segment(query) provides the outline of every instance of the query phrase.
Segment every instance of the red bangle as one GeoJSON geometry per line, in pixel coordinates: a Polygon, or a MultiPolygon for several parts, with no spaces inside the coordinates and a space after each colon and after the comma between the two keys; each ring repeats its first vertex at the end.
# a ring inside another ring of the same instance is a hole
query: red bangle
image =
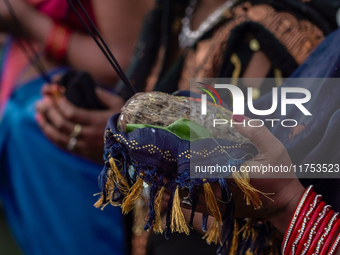
{"type": "Polygon", "coordinates": [[[340,245],[340,232],[339,232],[329,251],[328,254],[329,255],[334,255],[337,250],[339,249],[340,245]]]}
{"type": "MultiPolygon", "coordinates": [[[[326,254],[327,249],[329,248],[332,241],[338,231],[340,227],[340,219],[337,219],[337,220],[334,225],[334,226],[329,234],[329,235],[326,240],[325,243],[324,247],[322,249],[320,254],[326,254]]],[[[330,254],[329,252],[328,254],[330,254]]]]}
{"type": "Polygon", "coordinates": [[[305,202],[313,191],[313,186],[311,185],[306,189],[299,202],[297,208],[296,208],[289,225],[286,231],[282,244],[281,251],[282,249],[282,254],[286,254],[286,248],[291,235],[296,222],[301,210],[302,210],[303,206],[305,202]]]}
{"type": "Polygon", "coordinates": [[[332,228],[333,226],[339,218],[339,213],[335,213],[332,217],[332,218],[329,222],[318,243],[315,250],[315,254],[326,254],[327,249],[328,251],[329,246],[326,246],[326,241],[330,238],[329,242],[328,240],[328,245],[332,240],[334,236],[334,235],[331,237],[332,228]],[[322,253],[323,250],[325,250],[325,253],[322,253]]]}
{"type": "MultiPolygon", "coordinates": [[[[308,223],[311,221],[311,218],[316,209],[319,204],[322,197],[321,195],[316,195],[313,201],[313,202],[304,217],[303,220],[301,227],[298,231],[298,232],[297,236],[292,245],[291,252],[292,255],[297,254],[295,253],[300,254],[297,250],[298,246],[302,246],[298,244],[301,244],[305,242],[306,241],[301,238],[307,233],[307,229],[310,227],[308,223]]],[[[307,239],[307,234],[306,237],[307,239]]]]}
{"type": "Polygon", "coordinates": [[[311,204],[314,199],[316,195],[316,194],[314,191],[307,199],[305,203],[304,203],[301,211],[299,215],[298,216],[297,221],[294,227],[288,242],[286,251],[284,255],[288,255],[292,253],[293,243],[295,239],[298,234],[298,231],[301,227],[304,217],[308,210],[311,206],[311,204]]]}
{"type": "Polygon", "coordinates": [[[63,62],[66,60],[68,44],[70,39],[71,33],[71,31],[65,27],[58,24],[53,24],[48,36],[45,44],[45,48],[44,52],[47,57],[48,58],[52,59],[58,62],[63,62]]]}
{"type": "Polygon", "coordinates": [[[299,203],[294,213],[288,228],[287,228],[282,245],[282,254],[285,255],[315,255],[324,254],[333,255],[340,246],[340,224],[339,213],[333,211],[330,206],[321,200],[322,196],[316,194],[313,190],[312,185],[305,190],[305,191],[299,202],[299,203]]]}
{"type": "Polygon", "coordinates": [[[320,226],[318,231],[312,242],[311,247],[308,251],[307,255],[313,255],[314,253],[314,251],[318,243],[318,242],[322,235],[326,226],[329,222],[334,213],[334,211],[332,210],[330,210],[320,226]]]}
{"type": "Polygon", "coordinates": [[[325,209],[326,204],[323,200],[318,206],[314,212],[301,239],[301,240],[296,252],[298,254],[304,255],[307,251],[311,244],[313,237],[316,233],[318,229],[319,225],[320,222],[327,212],[327,209],[325,209]],[[323,213],[320,214],[320,213],[323,209],[323,213]],[[320,219],[317,218],[321,217],[320,218],[320,219]]]}

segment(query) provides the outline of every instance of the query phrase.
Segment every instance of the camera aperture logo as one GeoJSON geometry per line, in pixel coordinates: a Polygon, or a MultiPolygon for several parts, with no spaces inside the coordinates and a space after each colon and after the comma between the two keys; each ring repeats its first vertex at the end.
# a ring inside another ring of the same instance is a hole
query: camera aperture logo
{"type": "MultiPolygon", "coordinates": [[[[284,87],[280,88],[274,87],[272,89],[272,104],[270,108],[261,110],[255,108],[252,96],[252,89],[250,86],[247,90],[247,102],[245,102],[245,97],[241,89],[234,85],[226,84],[215,84],[214,87],[198,82],[197,83],[204,85],[207,89],[199,87],[199,89],[207,93],[201,95],[201,115],[207,115],[207,94],[211,97],[217,107],[216,101],[213,95],[208,89],[209,89],[216,95],[220,102],[221,106],[223,106],[221,98],[215,89],[226,89],[231,95],[233,99],[233,103],[232,107],[234,115],[245,115],[245,107],[246,105],[251,113],[258,116],[268,116],[273,114],[277,109],[280,102],[281,116],[287,116],[287,105],[293,105],[306,116],[313,116],[304,105],[310,101],[311,97],[310,91],[304,88],[294,87],[284,87]],[[288,95],[293,93],[299,94],[299,97],[292,98],[288,98],[288,95]],[[279,99],[279,88],[281,91],[279,99]]],[[[265,119],[254,119],[248,120],[248,126],[253,127],[258,127],[263,126],[267,121],[273,127],[278,121],[284,127],[290,127],[288,128],[296,127],[298,124],[297,120],[293,119],[265,119]]],[[[232,126],[236,124],[233,120],[219,119],[213,119],[213,126],[230,124],[232,126]]],[[[241,123],[236,123],[246,125],[246,119],[241,123]]]]}
{"type": "MultiPolygon", "coordinates": [[[[202,94],[201,98],[202,102],[201,109],[201,113],[202,115],[206,115],[207,111],[207,96],[206,94],[202,94]]],[[[223,106],[222,101],[219,95],[215,89],[211,86],[200,82],[196,82],[206,87],[212,91],[217,97],[219,100],[221,106],[223,106]]],[[[208,90],[201,87],[199,87],[197,88],[205,92],[211,97],[215,104],[216,107],[217,105],[216,101],[213,95],[208,90]]]]}

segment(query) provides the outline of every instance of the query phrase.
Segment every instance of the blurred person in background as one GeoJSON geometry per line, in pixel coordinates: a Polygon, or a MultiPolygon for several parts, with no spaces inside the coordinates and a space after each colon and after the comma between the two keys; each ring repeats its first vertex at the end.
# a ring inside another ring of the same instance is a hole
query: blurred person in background
{"type": "MultiPolygon", "coordinates": [[[[2,117],[0,127],[0,196],[9,225],[18,243],[24,254],[127,254],[129,246],[125,247],[129,240],[124,228],[124,222],[119,208],[109,208],[103,212],[96,209],[92,205],[96,199],[92,194],[97,193],[97,177],[101,170],[98,158],[89,157],[90,152],[82,157],[72,154],[81,141],[77,142],[88,133],[96,133],[94,143],[103,144],[102,131],[98,132],[98,126],[105,125],[107,117],[112,114],[112,110],[103,110],[97,115],[106,117],[100,123],[97,118],[89,125],[85,125],[98,114],[94,111],[85,115],[76,115],[80,122],[70,127],[66,136],[76,142],[69,145],[62,150],[53,144],[46,138],[37,124],[35,107],[36,103],[41,97],[41,88],[45,81],[30,63],[17,39],[19,37],[30,40],[25,42],[35,48],[49,77],[58,74],[62,74],[69,68],[87,71],[97,80],[107,87],[113,87],[118,78],[90,36],[86,34],[83,26],[65,1],[53,0],[11,0],[0,2],[1,31],[9,35],[2,51],[1,72],[0,103],[2,117]],[[22,31],[18,29],[17,19],[22,31]],[[14,11],[8,8],[8,2],[14,11]]],[[[153,1],[113,1],[93,0],[82,2],[123,68],[127,67],[146,12],[153,5],[153,1]]],[[[98,90],[97,96],[103,107],[107,109],[123,102],[108,100],[103,90],[98,90]]],[[[70,104],[66,99],[63,103],[70,104]]]]}
{"type": "MultiPolygon", "coordinates": [[[[303,62],[317,45],[336,27],[335,20],[337,1],[310,1],[286,0],[278,2],[268,1],[227,1],[221,0],[181,1],[177,0],[173,1],[160,0],[146,21],[128,75],[138,91],[160,91],[171,93],[177,90],[188,90],[190,78],[232,77],[236,82],[238,78],[256,78],[275,77],[278,87],[282,82],[282,78],[287,77],[303,62]]],[[[72,126],[66,122],[77,123],[77,116],[91,113],[66,104],[64,99],[53,105],[49,99],[39,103],[39,115],[38,122],[47,136],[61,147],[67,148],[69,138],[63,130],[70,131],[72,126]],[[49,117],[55,121],[48,121],[49,117]]],[[[207,254],[200,234],[187,237],[172,238],[166,243],[162,237],[154,235],[149,239],[149,254],[172,254],[187,253],[187,249],[196,254],[207,254]],[[178,245],[178,240],[183,241],[182,245],[178,245]]],[[[252,98],[256,99],[272,89],[267,84],[257,84],[252,98]]],[[[78,142],[79,147],[88,148],[92,147],[90,136],[85,136],[83,146],[78,142]]],[[[123,99],[127,99],[128,95],[122,86],[118,86],[117,90],[123,99]]],[[[235,84],[243,90],[247,89],[248,84],[235,84]]],[[[225,98],[229,103],[231,98],[225,98]]]]}

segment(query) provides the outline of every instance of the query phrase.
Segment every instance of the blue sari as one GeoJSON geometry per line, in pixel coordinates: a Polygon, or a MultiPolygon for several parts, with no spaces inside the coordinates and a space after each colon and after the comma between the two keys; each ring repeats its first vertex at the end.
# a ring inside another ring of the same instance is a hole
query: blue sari
{"type": "Polygon", "coordinates": [[[102,211],[92,207],[97,198],[92,195],[98,192],[97,178],[101,170],[102,166],[90,162],[61,150],[47,140],[34,119],[36,102],[41,98],[40,91],[44,81],[38,78],[19,88],[13,93],[6,106],[3,118],[0,124],[0,195],[10,227],[24,254],[44,255],[63,254],[118,254],[125,254],[125,240],[122,217],[120,208],[109,207],[102,211]]]}

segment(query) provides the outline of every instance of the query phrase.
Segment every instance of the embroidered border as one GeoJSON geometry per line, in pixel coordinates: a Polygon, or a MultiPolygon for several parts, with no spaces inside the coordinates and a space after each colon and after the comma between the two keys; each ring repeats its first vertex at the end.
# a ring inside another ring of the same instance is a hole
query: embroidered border
{"type": "Polygon", "coordinates": [[[317,26],[306,20],[299,20],[287,12],[278,12],[269,5],[262,4],[253,6],[248,2],[235,7],[232,12],[225,17],[232,19],[228,23],[215,31],[212,38],[198,42],[196,49],[191,49],[186,57],[182,74],[182,78],[179,82],[179,89],[187,89],[191,77],[200,78],[209,78],[214,76],[223,60],[223,53],[225,52],[231,32],[236,27],[247,22],[254,22],[260,24],[278,39],[299,65],[308,57],[311,52],[324,38],[322,31],[317,26]]]}

